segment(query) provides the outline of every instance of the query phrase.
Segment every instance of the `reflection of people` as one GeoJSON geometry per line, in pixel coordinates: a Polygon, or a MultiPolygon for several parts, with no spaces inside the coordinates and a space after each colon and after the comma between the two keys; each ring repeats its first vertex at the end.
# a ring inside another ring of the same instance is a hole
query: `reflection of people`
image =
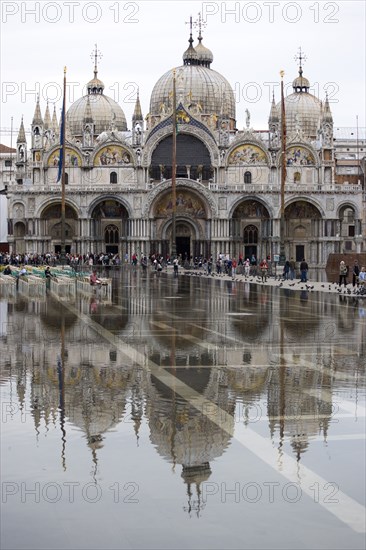
{"type": "Polygon", "coordinates": [[[97,313],[98,303],[95,297],[92,297],[90,301],[90,314],[97,313]]]}

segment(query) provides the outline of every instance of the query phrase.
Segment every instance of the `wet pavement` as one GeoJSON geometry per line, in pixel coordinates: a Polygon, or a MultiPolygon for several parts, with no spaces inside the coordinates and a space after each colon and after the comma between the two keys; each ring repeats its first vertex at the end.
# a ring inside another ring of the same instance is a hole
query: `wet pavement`
{"type": "Polygon", "coordinates": [[[0,293],[1,421],[1,549],[166,548],[269,548],[340,549],[365,547],[365,429],[366,299],[320,287],[309,289],[226,278],[147,273],[125,267],[114,272],[112,299],[108,300],[95,293],[60,299],[49,293],[43,299],[0,293]]]}

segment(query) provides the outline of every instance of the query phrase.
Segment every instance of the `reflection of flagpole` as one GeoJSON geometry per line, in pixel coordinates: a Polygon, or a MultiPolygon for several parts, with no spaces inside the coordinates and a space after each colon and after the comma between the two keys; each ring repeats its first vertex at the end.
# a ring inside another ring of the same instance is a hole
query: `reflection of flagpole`
{"type": "Polygon", "coordinates": [[[63,468],[66,472],[66,459],[65,455],[66,441],[65,418],[65,371],[64,367],[65,349],[65,321],[64,312],[63,310],[61,321],[61,356],[58,357],[57,364],[57,368],[59,387],[59,403],[60,425],[62,436],[62,450],[61,455],[63,468]]]}
{"type": "Polygon", "coordinates": [[[176,73],[174,68],[173,73],[173,113],[172,117],[173,127],[172,154],[172,246],[171,253],[173,260],[176,256],[176,123],[177,125],[176,118],[176,73]]]}
{"type": "Polygon", "coordinates": [[[60,260],[62,265],[65,265],[66,261],[65,240],[65,133],[66,111],[66,67],[64,67],[63,97],[62,121],[61,132],[61,140],[62,150],[60,155],[61,167],[61,234],[61,251],[60,260]]]}
{"type": "Polygon", "coordinates": [[[285,109],[284,90],[283,79],[284,75],[284,71],[280,71],[281,79],[281,141],[282,145],[281,164],[281,192],[280,215],[280,265],[284,265],[286,257],[285,254],[285,221],[284,212],[285,192],[286,170],[286,130],[285,109]]]}

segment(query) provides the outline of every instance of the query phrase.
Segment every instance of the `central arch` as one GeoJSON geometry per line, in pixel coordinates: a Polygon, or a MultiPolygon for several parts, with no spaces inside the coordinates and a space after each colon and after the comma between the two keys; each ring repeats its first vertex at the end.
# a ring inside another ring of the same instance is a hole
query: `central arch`
{"type": "MultiPolygon", "coordinates": [[[[176,242],[177,254],[181,255],[182,259],[189,259],[193,256],[202,256],[206,257],[209,253],[209,241],[207,237],[207,224],[209,212],[209,208],[204,198],[199,194],[188,188],[177,188],[175,207],[176,233],[176,242]]],[[[160,252],[165,256],[171,254],[172,246],[172,237],[173,203],[171,189],[167,189],[157,197],[152,207],[152,216],[155,221],[156,233],[156,240],[153,244],[152,252],[156,253],[160,252]]]]}
{"type": "MultiPolygon", "coordinates": [[[[207,182],[212,176],[213,172],[210,154],[205,144],[195,136],[187,134],[178,134],[176,145],[176,176],[179,177],[203,181],[207,182]]],[[[150,178],[156,181],[160,181],[172,178],[172,156],[173,140],[171,134],[160,141],[152,154],[150,169],[150,178]]]]}

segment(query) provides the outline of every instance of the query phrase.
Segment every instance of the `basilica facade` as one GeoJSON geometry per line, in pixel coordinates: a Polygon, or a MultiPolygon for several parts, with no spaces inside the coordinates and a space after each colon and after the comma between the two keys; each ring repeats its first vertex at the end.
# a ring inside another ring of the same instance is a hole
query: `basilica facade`
{"type": "MultiPolygon", "coordinates": [[[[283,164],[281,104],[273,98],[266,131],[254,131],[248,110],[244,130],[237,130],[235,97],[230,83],[219,73],[212,69],[213,53],[205,47],[200,33],[195,47],[191,34],[188,48],[183,55],[183,64],[160,77],[151,92],[149,113],[144,117],[138,95],[130,129],[121,106],[105,94],[96,63],[92,80],[87,84],[87,93],[69,106],[66,119],[65,180],[66,186],[66,252],[82,254],[103,252],[124,255],[161,253],[165,256],[172,252],[172,152],[173,132],[177,132],[176,165],[176,250],[183,258],[193,256],[216,257],[221,253],[234,257],[254,255],[258,258],[280,254],[281,209],[284,217],[284,245],[286,257],[300,261],[304,256],[312,265],[325,266],[330,253],[365,252],[362,186],[359,181],[337,183],[333,119],[328,99],[323,102],[310,93],[310,81],[304,76],[300,58],[299,75],[293,80],[293,93],[285,98],[286,160],[283,164]],[[281,194],[281,168],[286,164],[285,192],[281,194]],[[173,111],[173,79],[175,79],[176,107],[173,111]]],[[[16,147],[16,179],[8,184],[8,239],[10,252],[58,252],[61,248],[61,184],[57,182],[60,151],[60,127],[54,110],[52,118],[47,104],[44,116],[37,101],[31,128],[31,142],[27,143],[22,119],[16,147]]]]}

